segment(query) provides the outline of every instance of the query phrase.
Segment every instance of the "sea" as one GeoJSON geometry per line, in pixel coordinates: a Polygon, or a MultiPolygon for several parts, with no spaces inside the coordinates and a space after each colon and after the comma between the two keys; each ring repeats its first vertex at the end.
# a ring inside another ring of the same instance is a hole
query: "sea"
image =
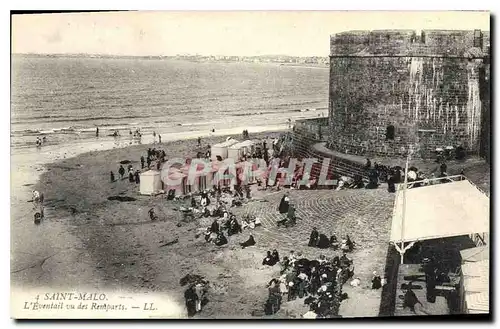
{"type": "Polygon", "coordinates": [[[99,127],[99,143],[111,145],[127,145],[135,143],[148,143],[153,141],[153,131],[162,136],[162,141],[203,136],[215,133],[220,134],[240,133],[244,129],[254,132],[287,129],[295,120],[327,116],[328,90],[328,67],[291,66],[273,63],[221,62],[195,62],[172,59],[63,57],[30,55],[12,55],[11,108],[11,149],[36,148],[36,137],[46,137],[45,145],[68,146],[96,141],[96,128],[99,127]],[[141,131],[142,139],[130,137],[130,131],[141,131]],[[111,136],[117,130],[121,137],[111,136]]]}
{"type": "Polygon", "coordinates": [[[11,267],[14,271],[10,282],[18,287],[62,286],[93,287],[100,285],[99,276],[94,266],[85,266],[86,262],[81,260],[82,250],[86,246],[67,227],[67,218],[56,218],[48,207],[45,213],[51,225],[34,225],[31,191],[48,163],[65,159],[84,153],[153,142],[153,131],[162,136],[162,142],[211,135],[240,134],[244,128],[251,133],[289,129],[289,121],[326,115],[328,92],[328,69],[321,67],[298,67],[275,64],[246,63],[197,62],[151,59],[21,56],[12,56],[11,84],[11,198],[11,267]],[[28,264],[44,262],[50,257],[50,271],[41,270],[32,275],[24,272],[15,273],[28,264]],[[130,137],[129,132],[137,129],[143,133],[140,140],[130,137]],[[36,147],[36,137],[46,137],[46,142],[40,147],[36,147]],[[115,131],[120,131],[120,137],[110,137],[115,131]],[[99,138],[95,133],[98,126],[100,131],[99,138]],[[64,273],[64,280],[60,279],[59,273],[64,273]],[[63,251],[54,256],[54,250],[63,251]]]}

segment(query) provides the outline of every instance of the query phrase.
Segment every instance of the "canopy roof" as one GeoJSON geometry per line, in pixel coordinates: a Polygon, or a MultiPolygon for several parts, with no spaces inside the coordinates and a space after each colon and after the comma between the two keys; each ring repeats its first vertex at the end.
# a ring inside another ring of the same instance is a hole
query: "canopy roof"
{"type": "Polygon", "coordinates": [[[406,208],[404,224],[403,240],[401,230],[403,214],[403,190],[398,190],[395,201],[390,242],[423,240],[479,233],[489,232],[489,198],[468,181],[460,181],[415,188],[406,190],[406,208]]]}

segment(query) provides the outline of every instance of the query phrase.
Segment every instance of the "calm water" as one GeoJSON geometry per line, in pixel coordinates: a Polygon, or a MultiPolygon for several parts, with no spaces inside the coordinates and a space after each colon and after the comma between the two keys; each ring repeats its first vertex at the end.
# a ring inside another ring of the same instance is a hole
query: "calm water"
{"type": "Polygon", "coordinates": [[[183,132],[206,132],[213,128],[217,130],[238,127],[257,127],[286,124],[288,120],[326,115],[328,95],[328,68],[280,66],[276,64],[242,63],[200,63],[170,60],[71,58],[34,57],[15,55],[12,59],[12,71],[11,146],[16,147],[33,147],[37,136],[46,135],[49,144],[70,143],[75,140],[95,138],[95,127],[100,127],[101,136],[106,136],[116,129],[126,136],[130,129],[140,128],[144,135],[155,131],[164,135],[183,132]]]}

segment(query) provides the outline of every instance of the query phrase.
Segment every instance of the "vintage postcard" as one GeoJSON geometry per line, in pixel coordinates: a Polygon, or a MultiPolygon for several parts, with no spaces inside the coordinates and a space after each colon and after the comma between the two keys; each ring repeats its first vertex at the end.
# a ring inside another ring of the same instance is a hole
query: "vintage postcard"
{"type": "Polygon", "coordinates": [[[195,12],[139,11],[38,14],[13,14],[11,32],[11,316],[16,319],[299,319],[439,316],[468,314],[471,318],[489,317],[489,264],[491,127],[490,12],[439,12],[273,11],[195,12]]]}

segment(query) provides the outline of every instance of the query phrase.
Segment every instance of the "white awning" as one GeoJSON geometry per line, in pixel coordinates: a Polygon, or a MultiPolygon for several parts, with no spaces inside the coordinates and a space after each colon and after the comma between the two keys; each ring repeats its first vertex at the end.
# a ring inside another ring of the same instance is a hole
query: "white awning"
{"type": "Polygon", "coordinates": [[[403,214],[403,190],[398,190],[395,201],[390,242],[425,240],[447,237],[489,232],[489,198],[468,181],[460,181],[408,189],[406,191],[406,210],[405,214],[403,238],[401,230],[403,214]]]}

